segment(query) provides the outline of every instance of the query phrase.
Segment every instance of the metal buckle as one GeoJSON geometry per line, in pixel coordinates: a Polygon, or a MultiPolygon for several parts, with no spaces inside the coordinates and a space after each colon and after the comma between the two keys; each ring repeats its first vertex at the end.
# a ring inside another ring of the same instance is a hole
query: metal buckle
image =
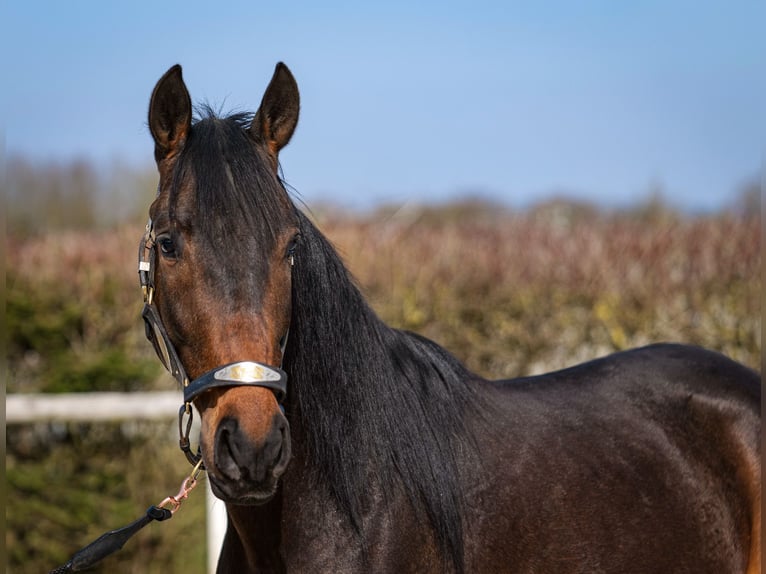
{"type": "Polygon", "coordinates": [[[191,449],[189,435],[191,430],[193,419],[193,411],[190,403],[187,402],[180,408],[178,425],[179,431],[179,444],[180,448],[190,463],[195,466],[200,465],[204,471],[204,464],[201,463],[202,457],[200,447],[198,447],[196,455],[191,449]],[[188,414],[188,419],[184,428],[184,417],[188,414]]]}

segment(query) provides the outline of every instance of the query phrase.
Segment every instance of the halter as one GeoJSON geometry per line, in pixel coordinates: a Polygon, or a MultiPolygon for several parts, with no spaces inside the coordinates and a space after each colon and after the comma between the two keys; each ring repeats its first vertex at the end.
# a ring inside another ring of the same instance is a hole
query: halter
{"type": "MultiPolygon", "coordinates": [[[[152,344],[158,357],[164,366],[183,388],[184,402],[179,411],[179,444],[187,459],[193,466],[201,463],[201,453],[198,447],[196,454],[191,450],[189,436],[193,420],[192,401],[198,396],[209,389],[233,386],[255,386],[267,388],[274,392],[280,407],[287,393],[287,376],[283,369],[253,361],[239,361],[217,367],[190,381],[186,372],[163,324],[153,300],[155,285],[154,281],[156,254],[156,239],[151,218],[147,223],[145,232],[139,244],[138,261],[139,278],[144,300],[142,315],[144,320],[146,337],[152,344]],[[184,418],[188,417],[184,425],[184,418]]],[[[283,356],[287,338],[286,333],[279,346],[283,356]]]]}

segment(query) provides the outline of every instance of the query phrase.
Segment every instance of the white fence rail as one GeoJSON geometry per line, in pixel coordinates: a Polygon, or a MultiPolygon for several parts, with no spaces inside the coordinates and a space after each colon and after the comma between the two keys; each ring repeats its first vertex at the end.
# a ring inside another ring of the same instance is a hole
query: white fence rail
{"type": "MultiPolygon", "coordinates": [[[[11,394],[6,396],[6,424],[20,424],[50,421],[113,421],[143,419],[164,419],[177,417],[182,399],[179,392],[137,392],[133,393],[82,393],[60,394],[11,394]]],[[[207,488],[206,508],[207,512],[207,539],[208,571],[212,574],[215,570],[227,523],[226,513],[224,504],[213,496],[206,480],[207,488]]]]}
{"type": "Polygon", "coordinates": [[[57,421],[114,421],[134,419],[165,419],[177,416],[182,399],[179,392],[139,392],[131,393],[104,392],[98,393],[42,394],[11,394],[6,397],[6,424],[59,420],[57,421]]]}

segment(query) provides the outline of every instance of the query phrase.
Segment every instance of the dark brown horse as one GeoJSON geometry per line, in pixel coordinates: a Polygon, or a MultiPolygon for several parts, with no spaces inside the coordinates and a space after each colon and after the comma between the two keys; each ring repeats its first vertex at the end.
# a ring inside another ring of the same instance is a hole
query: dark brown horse
{"type": "Polygon", "coordinates": [[[202,414],[201,453],[214,493],[226,503],[229,521],[218,572],[324,572],[755,573],[760,571],[760,376],[719,354],[694,347],[665,344],[624,352],[547,375],[495,382],[479,378],[431,340],[385,326],[367,305],[330,243],[294,205],[279,178],[278,152],[289,142],[298,120],[299,94],[291,72],[279,63],[256,114],[218,117],[207,109],[194,122],[191,101],[177,65],[157,82],[148,115],[161,182],[143,245],[142,281],[147,292],[147,326],[161,359],[187,388],[185,397],[202,414]]]}

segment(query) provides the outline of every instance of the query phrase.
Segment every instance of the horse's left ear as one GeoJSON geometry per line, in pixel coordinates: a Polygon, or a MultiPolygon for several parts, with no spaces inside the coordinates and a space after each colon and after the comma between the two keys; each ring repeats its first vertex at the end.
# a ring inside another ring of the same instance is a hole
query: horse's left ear
{"type": "Polygon", "coordinates": [[[249,131],[255,140],[266,144],[275,164],[279,151],[289,142],[297,124],[299,115],[300,101],[298,87],[293,75],[285,64],[281,62],[276,65],[274,74],[266,90],[259,108],[255,115],[249,131]]]}

